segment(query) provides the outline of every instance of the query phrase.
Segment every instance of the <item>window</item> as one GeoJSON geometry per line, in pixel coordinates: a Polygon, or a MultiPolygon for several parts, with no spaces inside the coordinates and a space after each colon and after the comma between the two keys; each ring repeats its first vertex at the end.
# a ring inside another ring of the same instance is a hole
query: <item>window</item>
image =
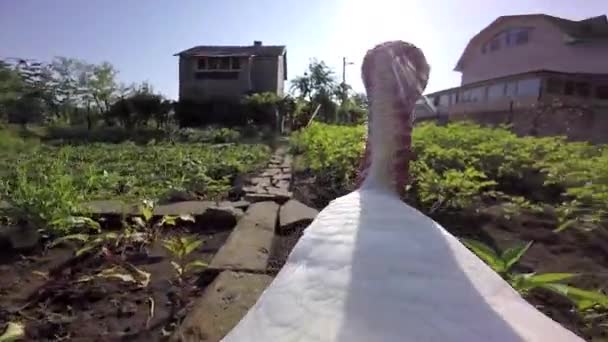
{"type": "Polygon", "coordinates": [[[506,90],[505,95],[509,97],[515,97],[517,93],[517,82],[508,82],[506,86],[506,90]]]}
{"type": "Polygon", "coordinates": [[[519,29],[515,34],[515,44],[518,45],[526,44],[528,42],[529,38],[529,30],[527,29],[519,29]]]}
{"type": "Polygon", "coordinates": [[[485,101],[485,94],[486,88],[484,87],[479,87],[471,89],[471,101],[474,102],[481,102],[485,101]]]}
{"type": "Polygon", "coordinates": [[[461,92],[459,98],[460,102],[464,103],[472,101],[471,100],[471,91],[469,90],[465,90],[461,92]]]}
{"type": "Polygon", "coordinates": [[[231,60],[231,69],[234,70],[238,70],[242,67],[240,65],[240,61],[239,57],[232,57],[231,60]]]}
{"type": "Polygon", "coordinates": [[[221,59],[223,58],[217,57],[209,57],[208,60],[208,68],[206,69],[212,70],[216,70],[221,69],[221,59]]]}
{"type": "Polygon", "coordinates": [[[440,96],[434,96],[436,97],[432,98],[432,102],[434,106],[438,106],[440,101],[440,96]]]}
{"type": "Polygon", "coordinates": [[[575,91],[576,95],[582,97],[586,98],[590,96],[591,94],[591,88],[589,83],[585,82],[577,82],[575,85],[575,91]]]}
{"type": "Polygon", "coordinates": [[[197,60],[197,70],[216,70],[225,71],[236,70],[240,70],[241,66],[239,57],[202,57],[197,60]]]}
{"type": "Polygon", "coordinates": [[[220,68],[218,68],[224,70],[228,70],[230,69],[231,59],[229,58],[221,58],[220,61],[220,68]]]}
{"type": "Polygon", "coordinates": [[[488,93],[487,91],[488,96],[487,96],[489,100],[501,98],[504,96],[505,90],[505,84],[503,83],[498,83],[500,84],[495,84],[488,87],[488,93]]]}
{"type": "Polygon", "coordinates": [[[539,78],[534,78],[532,79],[527,79],[521,80],[517,82],[517,93],[518,95],[527,96],[538,96],[538,95],[540,91],[540,87],[541,83],[539,78]]]}
{"type": "Polygon", "coordinates": [[[202,70],[207,69],[207,58],[203,57],[201,58],[199,58],[197,62],[198,63],[197,66],[199,70],[202,70]]]}
{"type": "Polygon", "coordinates": [[[596,98],[606,100],[608,100],[608,85],[602,85],[597,87],[595,92],[596,98]]]}
{"type": "Polygon", "coordinates": [[[550,78],[547,81],[547,93],[554,94],[561,94],[563,90],[564,86],[564,82],[560,79],[550,78]]]}

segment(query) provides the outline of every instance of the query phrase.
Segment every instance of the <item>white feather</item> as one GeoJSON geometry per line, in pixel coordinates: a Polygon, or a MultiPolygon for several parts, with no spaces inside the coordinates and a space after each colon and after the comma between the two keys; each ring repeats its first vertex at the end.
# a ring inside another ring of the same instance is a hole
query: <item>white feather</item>
{"type": "Polygon", "coordinates": [[[371,189],[357,191],[335,200],[323,210],[308,228],[292,252],[286,264],[255,305],[223,341],[227,342],[268,341],[330,342],[389,341],[537,341],[542,342],[581,341],[578,337],[535,309],[494,272],[437,223],[399,200],[397,196],[386,192],[371,189]]]}

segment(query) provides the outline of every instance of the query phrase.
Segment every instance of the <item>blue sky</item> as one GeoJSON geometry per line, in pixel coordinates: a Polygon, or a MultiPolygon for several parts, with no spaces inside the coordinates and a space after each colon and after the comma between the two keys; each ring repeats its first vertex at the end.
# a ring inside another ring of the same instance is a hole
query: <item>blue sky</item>
{"type": "Polygon", "coordinates": [[[359,68],[362,57],[366,50],[376,44],[389,39],[400,39],[412,42],[422,48],[432,68],[428,92],[458,85],[461,77],[452,69],[469,39],[498,16],[511,14],[544,13],[574,19],[579,19],[608,13],[607,0],[521,0],[517,1],[497,0],[297,0],[179,0],[0,0],[0,57],[19,57],[49,60],[54,56],[76,57],[92,62],[110,61],[120,71],[119,79],[124,82],[150,81],[156,90],[172,98],[177,98],[177,60],[174,53],[192,46],[217,44],[246,45],[255,40],[261,40],[266,44],[288,45],[289,79],[304,72],[310,58],[315,57],[326,61],[341,76],[341,62],[343,55],[356,64],[347,68],[347,82],[362,91],[359,68]]]}

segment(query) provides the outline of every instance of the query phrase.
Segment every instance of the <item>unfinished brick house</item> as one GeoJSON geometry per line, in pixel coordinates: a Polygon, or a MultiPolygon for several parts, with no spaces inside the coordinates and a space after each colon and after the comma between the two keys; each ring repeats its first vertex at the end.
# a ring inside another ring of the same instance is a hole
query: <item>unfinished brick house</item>
{"type": "Polygon", "coordinates": [[[197,46],[180,52],[174,55],[179,57],[179,99],[198,102],[239,100],[243,95],[260,92],[272,92],[283,96],[285,81],[287,77],[287,55],[285,46],[264,46],[261,41],[256,41],[250,46],[197,46]]]}

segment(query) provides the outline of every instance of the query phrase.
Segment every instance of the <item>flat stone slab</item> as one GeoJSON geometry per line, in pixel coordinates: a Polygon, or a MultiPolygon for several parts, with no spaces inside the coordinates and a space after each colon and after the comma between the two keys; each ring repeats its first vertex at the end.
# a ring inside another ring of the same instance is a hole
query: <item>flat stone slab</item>
{"type": "Polygon", "coordinates": [[[82,205],[83,209],[88,213],[100,215],[135,215],[139,213],[137,205],[127,203],[117,200],[96,200],[87,202],[82,205]]]}
{"type": "Polygon", "coordinates": [[[278,174],[274,176],[273,177],[273,181],[286,180],[288,181],[291,180],[291,173],[280,173],[282,174],[278,174]]]}
{"type": "Polygon", "coordinates": [[[282,204],[286,202],[293,197],[291,192],[282,192],[276,191],[270,192],[274,189],[270,189],[268,193],[247,193],[244,198],[248,201],[252,202],[252,203],[268,201],[273,201],[282,204]]]}
{"type": "Polygon", "coordinates": [[[183,322],[173,335],[171,341],[187,342],[202,341],[214,342],[219,341],[233,329],[255,303],[263,292],[272,281],[272,277],[262,274],[239,273],[230,271],[223,271],[216,278],[205,290],[202,296],[195,302],[192,310],[185,318],[183,322]]]}
{"type": "Polygon", "coordinates": [[[255,177],[250,180],[250,181],[252,185],[262,186],[266,185],[270,185],[271,181],[271,178],[269,177],[255,177]]]}
{"type": "MultiPolygon", "coordinates": [[[[169,216],[191,215],[195,218],[197,225],[210,226],[219,229],[233,228],[243,214],[243,208],[249,207],[249,202],[244,201],[234,202],[227,201],[218,203],[213,201],[185,201],[168,204],[159,205],[154,208],[154,217],[169,216]]],[[[127,204],[120,201],[108,200],[104,201],[94,201],[88,202],[83,206],[89,209],[87,213],[103,216],[106,215],[122,215],[131,216],[140,215],[139,204],[127,204]]]]}
{"type": "Polygon", "coordinates": [[[209,208],[215,207],[215,202],[211,201],[185,201],[181,202],[177,202],[163,205],[159,205],[154,208],[154,215],[163,216],[167,215],[176,216],[189,214],[195,216],[204,214],[209,208]]]}
{"type": "Polygon", "coordinates": [[[300,225],[307,225],[311,223],[319,213],[316,209],[309,207],[299,201],[291,199],[281,206],[279,213],[279,232],[286,233],[293,228],[300,225]]]}
{"type": "Polygon", "coordinates": [[[217,203],[218,208],[219,207],[231,207],[239,209],[245,210],[249,207],[251,203],[247,201],[243,200],[238,200],[240,201],[222,201],[217,203]]]}
{"type": "Polygon", "coordinates": [[[243,217],[239,221],[227,240],[214,257],[210,264],[210,268],[255,271],[266,271],[268,260],[274,234],[279,207],[277,203],[269,201],[252,204],[243,217]]]}
{"type": "Polygon", "coordinates": [[[268,177],[273,176],[282,172],[280,168],[268,168],[270,169],[266,169],[261,175],[261,177],[268,177]]]}

